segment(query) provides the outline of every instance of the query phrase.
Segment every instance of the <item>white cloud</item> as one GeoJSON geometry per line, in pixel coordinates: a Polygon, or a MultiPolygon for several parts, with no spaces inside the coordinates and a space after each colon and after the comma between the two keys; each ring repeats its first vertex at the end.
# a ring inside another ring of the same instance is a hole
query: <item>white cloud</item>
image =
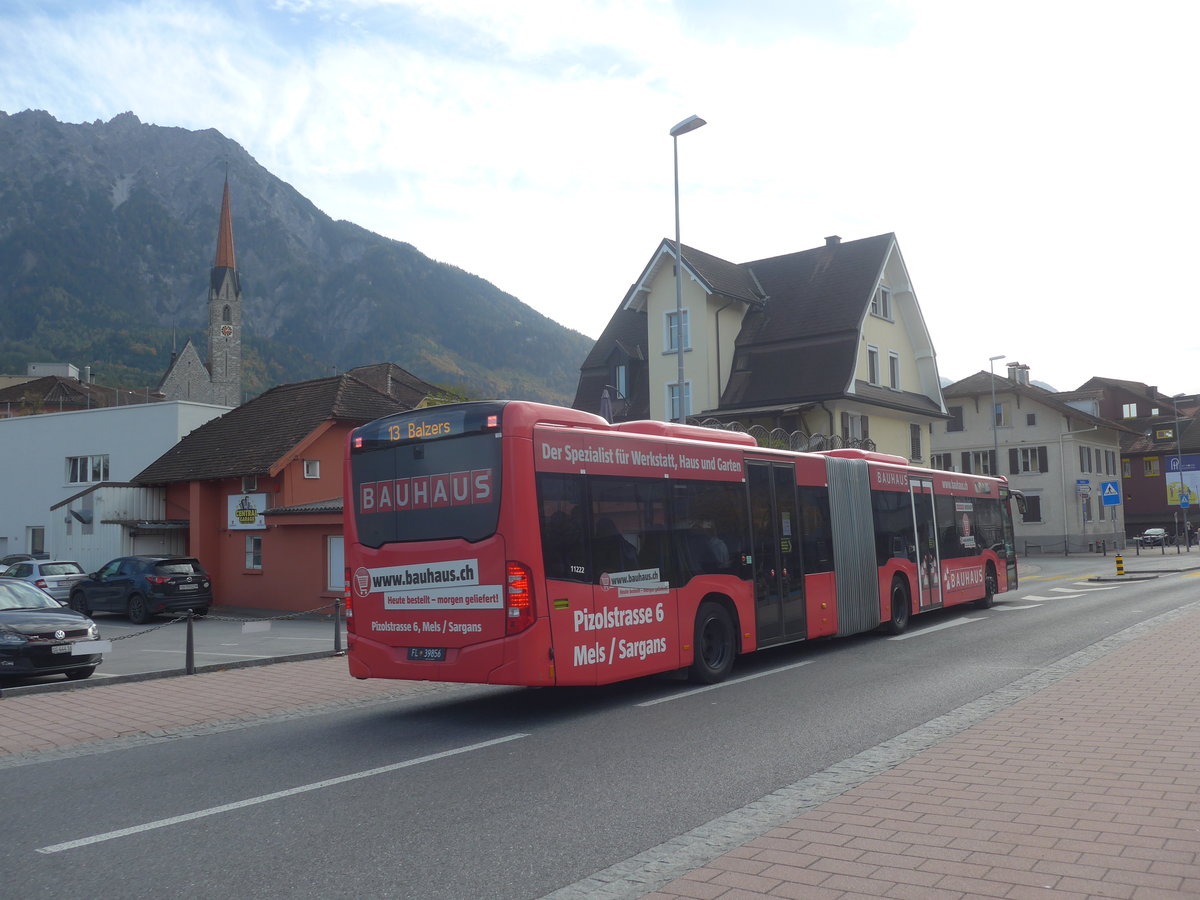
{"type": "Polygon", "coordinates": [[[674,231],[670,125],[696,112],[710,125],[680,139],[683,240],[738,262],[815,246],[829,233],[849,239],[896,231],[938,350],[942,373],[956,378],[985,368],[997,352],[1031,365],[1033,377],[1069,389],[1094,374],[1155,382],[1167,392],[1199,389],[1189,363],[1196,328],[1185,265],[1193,242],[1192,209],[1200,192],[1190,154],[1191,46],[1200,6],[1182,2],[1012,2],[999,6],[934,0],[870,0],[812,5],[760,0],[733,7],[715,0],[495,3],[484,0],[278,0],[268,9],[237,0],[207,3],[111,1],[50,16],[26,5],[0,13],[0,103],[7,111],[43,107],[65,122],[105,118],[127,109],[156,124],[219,129],[324,209],[481,275],[558,321],[595,336],[660,239],[674,231]]]}

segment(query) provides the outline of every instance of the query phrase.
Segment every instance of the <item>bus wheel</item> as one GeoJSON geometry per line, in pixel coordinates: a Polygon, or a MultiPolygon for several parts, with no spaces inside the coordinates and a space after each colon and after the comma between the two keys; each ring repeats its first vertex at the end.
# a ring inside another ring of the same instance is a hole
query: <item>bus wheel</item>
{"type": "Polygon", "coordinates": [[[891,597],[891,614],[886,626],[887,633],[894,635],[902,634],[907,628],[910,620],[911,609],[908,589],[904,581],[898,578],[892,582],[891,597]]]}
{"type": "Polygon", "coordinates": [[[994,598],[996,591],[996,577],[994,572],[989,568],[985,576],[985,596],[976,600],[973,605],[979,609],[990,609],[994,604],[994,598]]]}
{"type": "Polygon", "coordinates": [[[736,652],[733,622],[727,609],[719,603],[707,601],[702,603],[697,614],[694,633],[694,660],[689,671],[689,677],[692,681],[707,684],[713,684],[724,680],[731,670],[736,652]]]}

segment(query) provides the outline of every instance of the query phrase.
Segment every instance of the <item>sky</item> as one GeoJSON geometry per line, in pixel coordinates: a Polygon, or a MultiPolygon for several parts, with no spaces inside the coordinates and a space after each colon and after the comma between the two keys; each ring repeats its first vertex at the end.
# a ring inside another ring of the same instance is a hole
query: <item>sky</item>
{"type": "Polygon", "coordinates": [[[1146,382],[1166,394],[1200,392],[1199,282],[1193,273],[1200,194],[1196,148],[1195,34],[1200,30],[1200,4],[1186,0],[1008,0],[310,0],[6,0],[0,7],[0,110],[44,109],[63,122],[101,121],[131,110],[145,123],[219,131],[334,218],[348,220],[487,279],[558,323],[596,338],[675,221],[672,125],[696,114],[708,124],[677,139],[682,242],[736,263],[819,247],[830,234],[850,240],[894,231],[946,380],[1022,362],[1033,380],[1066,391],[1095,376],[1146,382]]]}

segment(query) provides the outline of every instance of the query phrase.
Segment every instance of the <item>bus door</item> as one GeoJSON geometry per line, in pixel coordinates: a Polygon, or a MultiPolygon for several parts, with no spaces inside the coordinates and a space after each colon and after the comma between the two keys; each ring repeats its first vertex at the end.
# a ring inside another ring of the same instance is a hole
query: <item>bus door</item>
{"type": "Polygon", "coordinates": [[[918,606],[921,611],[942,606],[942,586],[940,580],[940,556],[932,479],[916,477],[910,477],[909,483],[912,501],[917,550],[918,578],[918,606]]]}
{"type": "Polygon", "coordinates": [[[805,637],[804,579],[802,565],[800,522],[796,499],[794,465],[747,461],[747,470],[751,512],[757,644],[762,645],[805,637]]]}

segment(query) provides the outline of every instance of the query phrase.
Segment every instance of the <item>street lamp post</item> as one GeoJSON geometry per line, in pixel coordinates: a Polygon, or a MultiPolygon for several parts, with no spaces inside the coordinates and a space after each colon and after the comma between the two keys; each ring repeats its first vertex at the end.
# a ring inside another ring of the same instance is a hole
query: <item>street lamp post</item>
{"type": "MultiPolygon", "coordinates": [[[[1178,499],[1182,515],[1184,540],[1190,553],[1190,542],[1188,534],[1187,517],[1188,508],[1184,504],[1184,495],[1185,489],[1183,471],[1183,463],[1181,445],[1181,437],[1178,400],[1187,395],[1179,394],[1172,397],[1173,401],[1175,420],[1175,432],[1177,444],[1177,460],[1179,479],[1179,486],[1178,499]]],[[[1178,533],[1176,543],[1178,554],[1178,533]]]]}
{"type": "Polygon", "coordinates": [[[991,412],[993,431],[994,444],[993,449],[992,468],[996,470],[989,473],[994,476],[998,473],[998,437],[996,407],[996,397],[994,367],[994,362],[1006,358],[1006,355],[1003,354],[989,357],[989,365],[991,380],[991,391],[992,397],[991,412]]]}
{"type": "Polygon", "coordinates": [[[693,114],[670,129],[673,142],[674,166],[675,238],[676,261],[675,268],[676,298],[675,335],[678,367],[677,376],[678,418],[679,423],[686,423],[684,363],[684,335],[682,315],[682,267],[680,223],[678,146],[678,137],[705,125],[707,121],[693,114]]]}

